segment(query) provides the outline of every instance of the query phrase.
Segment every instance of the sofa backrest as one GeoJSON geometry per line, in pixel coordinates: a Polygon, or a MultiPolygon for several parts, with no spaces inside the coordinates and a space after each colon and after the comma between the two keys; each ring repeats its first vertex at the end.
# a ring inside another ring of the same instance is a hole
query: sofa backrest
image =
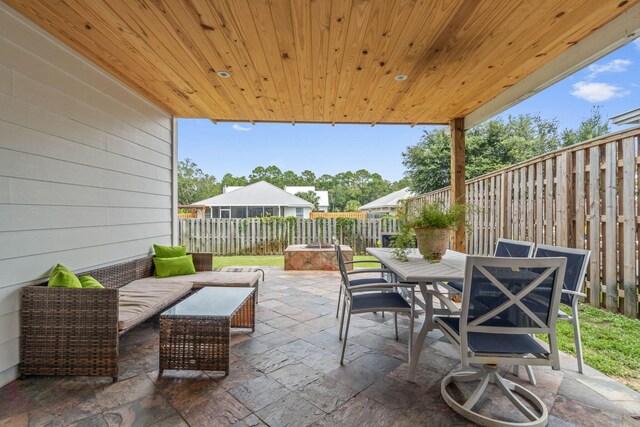
{"type": "MultiPolygon", "coordinates": [[[[151,276],[154,270],[153,257],[148,256],[127,261],[117,264],[79,273],[75,273],[79,276],[88,275],[93,277],[106,288],[119,288],[135,280],[151,276]]],[[[46,285],[48,282],[45,282],[38,285],[46,285]]]]}

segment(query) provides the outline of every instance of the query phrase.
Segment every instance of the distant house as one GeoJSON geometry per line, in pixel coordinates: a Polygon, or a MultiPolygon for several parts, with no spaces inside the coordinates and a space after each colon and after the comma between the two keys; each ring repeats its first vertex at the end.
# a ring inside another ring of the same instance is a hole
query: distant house
{"type": "Polygon", "coordinates": [[[318,197],[318,211],[328,212],[329,206],[329,196],[328,191],[322,191],[316,190],[314,186],[285,186],[284,191],[294,195],[301,192],[304,193],[311,191],[315,193],[318,197]]]}
{"type": "Polygon", "coordinates": [[[265,181],[261,181],[244,187],[232,187],[226,188],[224,193],[195,203],[193,205],[203,205],[208,207],[207,217],[220,218],[243,218],[269,216],[295,216],[301,218],[308,218],[313,206],[310,202],[293,195],[265,181]]]}
{"type": "Polygon", "coordinates": [[[401,200],[411,197],[414,195],[408,187],[389,194],[366,204],[360,207],[360,210],[366,212],[369,218],[379,218],[386,215],[391,215],[395,213],[396,209],[400,204],[401,200]]]}

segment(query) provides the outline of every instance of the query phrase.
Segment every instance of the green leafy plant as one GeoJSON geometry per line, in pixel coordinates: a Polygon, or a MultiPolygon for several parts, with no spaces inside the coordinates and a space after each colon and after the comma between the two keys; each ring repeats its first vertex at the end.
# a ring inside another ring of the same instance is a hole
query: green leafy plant
{"type": "Polygon", "coordinates": [[[442,229],[464,224],[465,220],[466,205],[456,204],[446,207],[443,201],[436,201],[423,205],[420,209],[409,221],[412,227],[426,227],[442,229]]]}
{"type": "Polygon", "coordinates": [[[408,249],[413,248],[415,244],[415,239],[412,225],[408,219],[406,214],[407,210],[405,201],[396,211],[396,218],[398,222],[398,234],[393,239],[390,246],[393,248],[392,255],[397,259],[401,261],[408,261],[408,249]]]}

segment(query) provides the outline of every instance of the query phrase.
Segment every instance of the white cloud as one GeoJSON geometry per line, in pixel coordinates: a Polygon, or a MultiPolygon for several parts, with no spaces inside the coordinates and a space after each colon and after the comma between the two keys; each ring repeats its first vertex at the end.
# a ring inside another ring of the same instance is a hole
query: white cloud
{"type": "Polygon", "coordinates": [[[613,98],[624,97],[630,93],[619,86],[615,86],[607,83],[589,82],[579,81],[572,86],[574,90],[570,93],[575,97],[580,98],[593,103],[606,101],[613,98]]]}
{"type": "Polygon", "coordinates": [[[589,75],[590,78],[593,78],[599,74],[604,73],[618,73],[627,71],[627,67],[632,64],[632,61],[627,59],[616,59],[603,64],[593,64],[588,66],[588,70],[592,72],[589,75]]]}
{"type": "Polygon", "coordinates": [[[237,124],[233,124],[232,127],[234,130],[246,132],[247,131],[251,131],[251,127],[244,127],[239,124],[235,123],[237,124]]]}

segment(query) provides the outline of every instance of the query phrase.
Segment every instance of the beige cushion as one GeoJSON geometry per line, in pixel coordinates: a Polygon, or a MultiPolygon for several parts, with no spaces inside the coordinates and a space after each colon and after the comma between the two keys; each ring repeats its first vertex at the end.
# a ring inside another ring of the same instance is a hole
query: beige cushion
{"type": "Polygon", "coordinates": [[[184,276],[190,280],[194,287],[215,286],[226,286],[249,287],[256,287],[260,277],[260,272],[218,272],[206,271],[204,272],[198,272],[194,275],[184,276]]]}
{"type": "Polygon", "coordinates": [[[149,277],[134,281],[120,288],[119,289],[119,305],[118,326],[119,330],[125,330],[139,323],[150,316],[159,312],[159,310],[177,300],[190,292],[193,286],[191,281],[181,280],[175,280],[175,278],[165,278],[149,277]]]}

